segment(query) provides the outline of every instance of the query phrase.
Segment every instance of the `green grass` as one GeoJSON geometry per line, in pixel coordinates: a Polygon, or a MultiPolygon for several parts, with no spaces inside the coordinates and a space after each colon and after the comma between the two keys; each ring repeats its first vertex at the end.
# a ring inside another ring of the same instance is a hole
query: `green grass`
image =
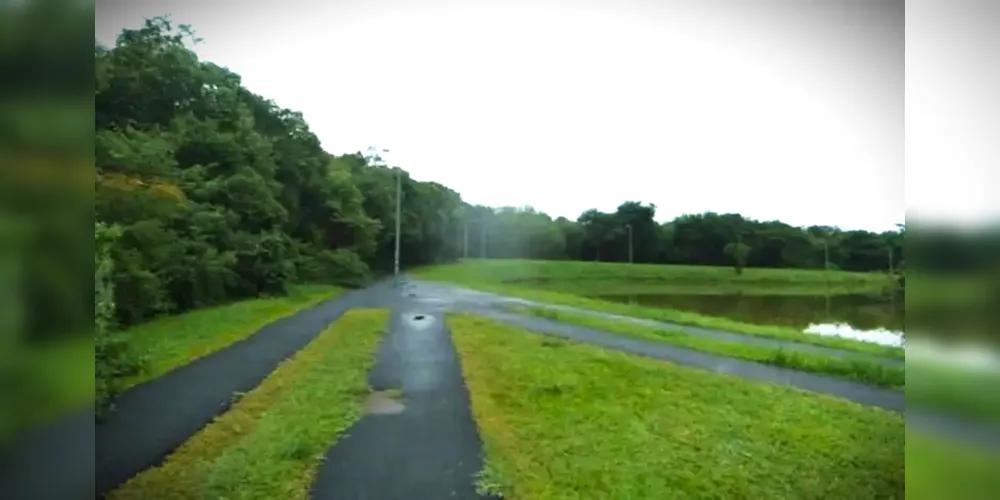
{"type": "MultiPolygon", "coordinates": [[[[905,360],[904,349],[844,338],[807,334],[789,327],[745,323],[727,318],[709,316],[691,312],[664,308],[655,308],[591,299],[575,294],[508,284],[489,280],[490,275],[485,271],[475,271],[478,265],[488,269],[503,266],[484,261],[480,262],[469,262],[451,266],[440,266],[417,269],[410,273],[414,278],[451,283],[483,291],[545,303],[561,305],[680,324],[817,345],[905,360]]],[[[762,274],[786,272],[793,276],[797,273],[823,273],[819,271],[795,270],[761,270],[762,274]]],[[[591,264],[598,270],[603,266],[628,266],[616,264],[591,264]]],[[[553,265],[568,263],[554,262],[553,265]]],[[[544,269],[548,263],[539,266],[544,269]]]]}
{"type": "Polygon", "coordinates": [[[945,364],[929,360],[907,360],[908,381],[906,391],[907,406],[915,408],[945,409],[986,422],[1000,424],[1000,391],[992,389],[1000,387],[1000,372],[945,364]]]}
{"type": "Polygon", "coordinates": [[[553,291],[570,292],[587,295],[684,292],[689,293],[723,294],[738,293],[768,295],[808,294],[813,295],[848,293],[873,293],[882,291],[889,283],[888,275],[881,273],[859,273],[802,269],[745,269],[742,275],[737,275],[730,267],[610,263],[566,261],[498,260],[469,260],[461,263],[417,269],[413,273],[424,278],[455,282],[473,282],[516,285],[553,291]]]}
{"type": "Polygon", "coordinates": [[[132,386],[153,379],[194,360],[220,350],[238,341],[246,338],[267,324],[341,294],[344,290],[338,287],[321,285],[300,285],[293,287],[289,295],[281,297],[247,300],[215,307],[197,310],[184,314],[162,318],[121,332],[137,352],[147,358],[146,368],[142,374],[126,379],[126,386],[132,386]]]}
{"type": "Polygon", "coordinates": [[[487,465],[479,479],[479,487],[512,499],[761,498],[904,498],[905,422],[900,415],[786,387],[752,382],[528,333],[515,327],[469,315],[453,315],[448,318],[472,400],[472,409],[485,445],[487,465]]]}
{"type": "Polygon", "coordinates": [[[389,316],[386,310],[356,309],[347,312],[299,353],[284,362],[254,390],[238,398],[234,406],[188,440],[161,465],[142,472],[111,493],[110,499],[179,498],[306,499],[317,467],[326,451],[363,412],[363,400],[369,390],[366,379],[389,316]]]}
{"type": "Polygon", "coordinates": [[[905,386],[905,369],[901,366],[887,366],[872,360],[858,357],[838,358],[817,354],[751,344],[743,344],[715,339],[699,335],[646,326],[628,322],[579,313],[574,313],[543,308],[517,306],[510,308],[515,312],[606,331],[673,345],[694,350],[774,365],[798,370],[847,378],[866,383],[893,388],[905,386]]]}
{"type": "Polygon", "coordinates": [[[11,344],[0,369],[4,377],[18,381],[0,392],[0,406],[9,410],[0,412],[0,445],[10,437],[27,429],[43,426],[72,411],[86,408],[93,400],[95,392],[94,377],[94,343],[92,335],[79,335],[29,346],[18,343],[11,344]]]}
{"type": "Polygon", "coordinates": [[[942,499],[985,500],[996,498],[996,493],[1000,488],[1000,453],[955,444],[919,434],[911,431],[906,434],[906,491],[908,500],[938,500],[942,499]]]}

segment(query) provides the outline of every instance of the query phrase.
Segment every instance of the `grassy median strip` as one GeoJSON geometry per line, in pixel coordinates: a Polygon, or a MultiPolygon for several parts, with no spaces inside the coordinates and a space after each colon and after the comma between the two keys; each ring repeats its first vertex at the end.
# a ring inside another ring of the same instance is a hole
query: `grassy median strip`
{"type": "Polygon", "coordinates": [[[818,354],[752,344],[731,342],[698,335],[658,328],[581,313],[574,313],[544,308],[515,306],[509,309],[515,312],[639,338],[678,346],[689,349],[815,373],[838,376],[885,387],[905,387],[905,368],[901,366],[890,366],[868,359],[850,357],[840,358],[818,354]]]}
{"type": "Polygon", "coordinates": [[[519,328],[475,316],[453,315],[448,318],[471,396],[473,412],[486,448],[487,464],[480,478],[480,488],[509,498],[538,500],[581,498],[624,499],[647,498],[904,498],[905,421],[900,415],[786,387],[757,383],[529,333],[519,328]]]}
{"type": "Polygon", "coordinates": [[[178,367],[222,349],[253,334],[265,325],[339,295],[344,292],[343,288],[321,285],[299,285],[292,288],[288,296],[247,300],[163,318],[124,331],[119,334],[126,336],[137,353],[145,356],[147,360],[146,368],[142,374],[126,379],[126,386],[132,386],[158,377],[178,367]]]}
{"type": "Polygon", "coordinates": [[[255,389],[237,400],[232,408],[196,434],[171,455],[162,466],[146,470],[110,494],[111,499],[179,498],[306,499],[316,468],[325,452],[363,412],[362,403],[368,391],[367,374],[373,362],[379,341],[388,323],[389,315],[387,310],[358,309],[347,312],[301,351],[283,363],[255,389]]]}

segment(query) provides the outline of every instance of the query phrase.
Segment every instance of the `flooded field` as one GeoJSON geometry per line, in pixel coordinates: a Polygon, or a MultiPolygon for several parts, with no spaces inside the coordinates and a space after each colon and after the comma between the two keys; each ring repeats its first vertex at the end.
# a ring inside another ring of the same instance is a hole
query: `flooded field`
{"type": "Polygon", "coordinates": [[[809,333],[847,337],[887,345],[902,345],[904,329],[904,300],[875,295],[855,294],[821,296],[787,295],[748,295],[736,294],[716,295],[672,293],[668,294],[597,295],[590,298],[650,307],[660,307],[688,311],[706,315],[724,317],[748,323],[793,327],[809,333]]]}

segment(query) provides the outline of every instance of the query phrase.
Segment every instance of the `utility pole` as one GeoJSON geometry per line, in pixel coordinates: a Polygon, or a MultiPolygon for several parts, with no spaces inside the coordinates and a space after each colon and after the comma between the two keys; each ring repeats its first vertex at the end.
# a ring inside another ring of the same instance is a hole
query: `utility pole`
{"type": "Polygon", "coordinates": [[[626,225],[628,232],[628,255],[629,263],[632,264],[633,262],[633,229],[631,223],[626,225]]]}
{"type": "Polygon", "coordinates": [[[486,260],[487,256],[486,244],[487,238],[486,217],[484,213],[481,217],[481,258],[486,260]]]}
{"type": "Polygon", "coordinates": [[[462,256],[464,260],[468,258],[468,221],[466,218],[463,222],[463,252],[462,256]]]}
{"type": "Polygon", "coordinates": [[[394,260],[394,278],[397,285],[399,284],[400,250],[401,215],[401,169],[396,166],[396,199],[395,222],[395,237],[394,260]]]}
{"type": "Polygon", "coordinates": [[[829,270],[829,253],[828,240],[828,236],[825,236],[823,241],[824,245],[824,270],[829,270]]]}

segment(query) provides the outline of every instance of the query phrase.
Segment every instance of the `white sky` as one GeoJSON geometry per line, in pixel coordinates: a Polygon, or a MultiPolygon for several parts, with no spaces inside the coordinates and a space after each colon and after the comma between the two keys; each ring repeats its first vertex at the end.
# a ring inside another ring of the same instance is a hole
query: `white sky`
{"type": "Polygon", "coordinates": [[[451,1],[352,0],[231,3],[187,0],[143,1],[97,0],[97,39],[110,44],[121,28],[141,26],[142,18],[170,13],[175,23],[189,23],[205,41],[195,49],[201,57],[242,74],[245,87],[300,112],[331,153],[357,152],[371,145],[391,149],[387,159],[420,179],[437,181],[459,191],[468,202],[492,205],[531,205],[554,216],[576,217],[587,208],[612,210],[625,199],[656,203],[661,221],[680,214],[713,210],[787,222],[882,230],[904,220],[904,97],[902,2],[882,1],[755,0],[451,1]]]}
{"type": "Polygon", "coordinates": [[[905,184],[908,215],[930,222],[967,225],[1000,222],[1000,93],[1000,69],[997,64],[1000,46],[1000,3],[996,0],[913,0],[906,3],[906,174],[905,184]]]}

